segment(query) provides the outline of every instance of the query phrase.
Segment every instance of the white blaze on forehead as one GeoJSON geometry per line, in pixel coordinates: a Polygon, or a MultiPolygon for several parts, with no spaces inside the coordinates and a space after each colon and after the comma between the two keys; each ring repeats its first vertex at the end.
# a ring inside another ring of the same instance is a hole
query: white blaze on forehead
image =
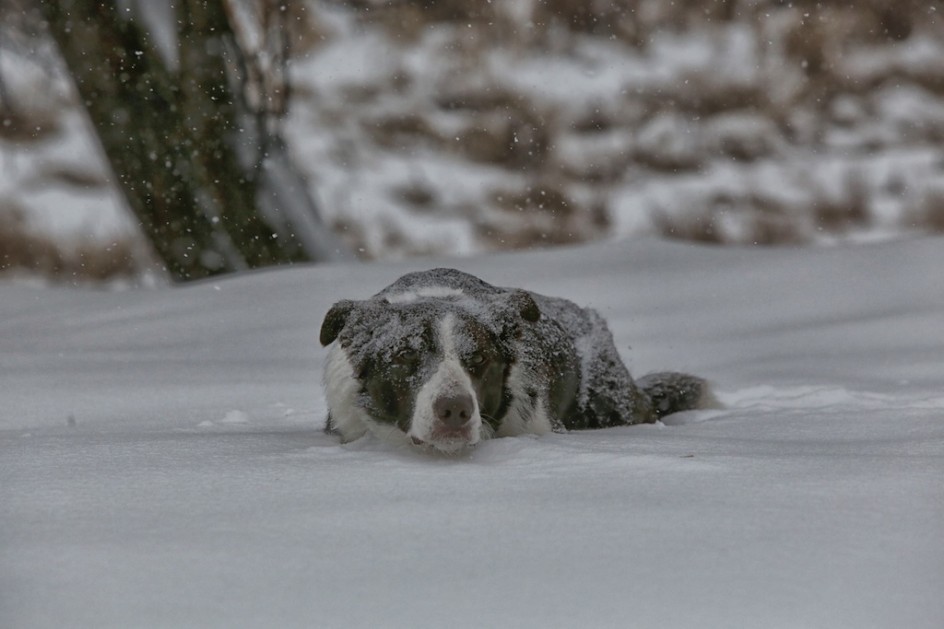
{"type": "Polygon", "coordinates": [[[455,327],[455,316],[451,313],[446,313],[438,326],[438,337],[445,361],[453,358],[458,360],[458,356],[456,348],[455,327]]]}
{"type": "Polygon", "coordinates": [[[386,300],[391,303],[408,303],[416,301],[422,298],[432,298],[453,297],[460,296],[464,294],[462,290],[448,287],[438,286],[428,286],[419,288],[412,290],[385,296],[386,300]]]}
{"type": "Polygon", "coordinates": [[[434,403],[439,397],[466,394],[473,400],[473,409],[471,421],[472,440],[467,445],[472,445],[480,439],[481,425],[478,402],[470,377],[463,367],[457,349],[455,317],[452,313],[447,313],[438,323],[437,335],[442,354],[442,359],[433,375],[423,384],[416,397],[409,435],[425,442],[435,444],[432,434],[437,421],[433,409],[434,403]]]}

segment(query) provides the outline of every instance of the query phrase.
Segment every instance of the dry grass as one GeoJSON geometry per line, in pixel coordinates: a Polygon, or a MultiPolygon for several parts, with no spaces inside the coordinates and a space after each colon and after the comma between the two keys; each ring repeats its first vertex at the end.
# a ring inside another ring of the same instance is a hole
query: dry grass
{"type": "Polygon", "coordinates": [[[477,2],[469,2],[465,0],[347,0],[346,4],[355,9],[360,20],[366,23],[382,27],[396,40],[404,44],[410,44],[416,42],[431,24],[446,23],[456,23],[486,25],[494,25],[501,17],[493,3],[477,2]]]}
{"type": "Polygon", "coordinates": [[[922,194],[917,203],[909,213],[910,222],[912,227],[936,233],[944,233],[944,182],[934,186],[930,187],[922,194]]]}
{"type": "Polygon", "coordinates": [[[860,176],[853,174],[848,174],[840,195],[834,196],[822,192],[816,195],[815,199],[810,208],[814,223],[821,229],[829,233],[838,234],[866,225],[871,219],[871,213],[869,207],[869,195],[865,183],[860,176]]]}
{"type": "Polygon", "coordinates": [[[45,165],[41,173],[37,176],[37,180],[29,183],[41,186],[52,184],[83,189],[101,188],[108,185],[108,179],[98,170],[94,166],[90,167],[86,164],[81,165],[55,162],[45,165]]]}
{"type": "Polygon", "coordinates": [[[649,111],[658,111],[670,108],[699,117],[705,118],[722,113],[736,110],[757,111],[765,111],[771,107],[769,95],[765,85],[755,80],[740,80],[725,75],[700,72],[692,72],[681,76],[679,80],[669,85],[661,86],[658,91],[649,92],[642,95],[649,111]]]}
{"type": "Polygon", "coordinates": [[[132,280],[142,274],[145,264],[133,241],[128,238],[105,244],[89,241],[80,242],[74,247],[65,247],[48,236],[33,231],[25,221],[26,210],[8,200],[0,200],[0,274],[10,275],[25,272],[64,282],[88,281],[97,282],[120,280],[132,280]]]}
{"type": "Polygon", "coordinates": [[[719,192],[702,211],[675,213],[662,210],[653,213],[653,223],[658,233],[664,237],[713,244],[744,244],[765,246],[797,244],[809,241],[809,235],[787,206],[776,200],[754,193],[737,196],[719,192]]]}
{"type": "Polygon", "coordinates": [[[848,75],[844,62],[854,49],[892,44],[903,41],[915,34],[925,34],[938,37],[944,25],[944,11],[923,0],[868,0],[852,3],[841,0],[800,0],[789,4],[776,12],[777,20],[763,20],[760,13],[754,18],[761,23],[760,30],[780,41],[787,62],[803,70],[807,83],[797,97],[809,103],[827,104],[831,98],[840,93],[861,93],[869,91],[889,80],[901,81],[904,77],[938,93],[944,91],[944,77],[940,66],[914,71],[913,63],[907,70],[892,65],[870,76],[848,75]]]}
{"type": "Polygon", "coordinates": [[[347,217],[341,217],[334,219],[331,223],[331,228],[334,234],[341,238],[345,245],[361,259],[366,259],[370,258],[367,251],[367,240],[364,228],[360,223],[347,217]]]}
{"type": "Polygon", "coordinates": [[[515,190],[506,190],[493,193],[494,212],[479,220],[478,232],[495,250],[516,249],[526,247],[559,245],[583,242],[601,237],[609,226],[610,218],[603,203],[581,203],[571,197],[555,183],[547,181],[515,190]]]}
{"type": "MultiPolygon", "coordinates": [[[[837,192],[814,188],[806,202],[788,202],[757,189],[738,194],[719,192],[702,207],[692,212],[690,208],[655,208],[650,215],[656,230],[663,237],[715,244],[789,245],[810,243],[824,237],[840,236],[864,227],[872,220],[867,187],[860,175],[850,172],[837,192]]],[[[920,211],[921,222],[930,220],[925,212],[920,211]]],[[[944,194],[942,194],[942,218],[944,218],[944,194]]]]}
{"type": "MultiPolygon", "coordinates": [[[[792,0],[788,5],[806,15],[811,23],[825,24],[832,22],[842,23],[845,30],[842,34],[849,42],[880,42],[905,40],[917,29],[927,24],[929,19],[933,19],[936,12],[932,4],[924,0],[861,0],[853,3],[846,0],[792,0]]],[[[770,4],[784,4],[779,1],[770,4]]]]}
{"type": "Polygon", "coordinates": [[[669,3],[662,0],[640,0],[630,3],[623,0],[536,0],[530,20],[543,36],[543,42],[547,43],[558,30],[575,35],[591,35],[616,39],[632,46],[644,47],[648,44],[651,34],[659,30],[681,30],[699,21],[723,22],[733,20],[739,9],[739,0],[714,0],[708,3],[701,0],[675,0],[669,3]]]}
{"type": "Polygon", "coordinates": [[[514,169],[538,169],[545,163],[550,151],[550,133],[544,120],[541,116],[526,110],[517,110],[499,114],[479,117],[458,134],[457,138],[451,145],[452,151],[474,162],[492,164],[514,169]]]}
{"type": "Polygon", "coordinates": [[[436,105],[444,111],[461,114],[467,122],[458,133],[444,141],[443,147],[449,152],[479,163],[491,164],[512,169],[536,169],[542,167],[550,156],[552,136],[559,130],[555,112],[549,110],[523,95],[498,87],[485,90],[475,90],[460,88],[441,93],[436,100],[436,105]]]}
{"type": "Polygon", "coordinates": [[[637,41],[636,22],[632,8],[628,3],[617,0],[536,0],[531,18],[537,28],[545,31],[557,27],[576,33],[619,37],[624,40],[637,41]]]}
{"type": "Polygon", "coordinates": [[[0,98],[0,140],[13,143],[26,144],[45,140],[59,133],[61,127],[59,111],[48,107],[39,107],[27,108],[5,104],[0,98]]]}
{"type": "Polygon", "coordinates": [[[414,210],[426,213],[434,212],[438,210],[437,205],[438,195],[434,187],[418,182],[414,181],[401,186],[397,186],[393,191],[393,195],[414,210]]]}
{"type": "Polygon", "coordinates": [[[717,215],[708,212],[698,213],[690,213],[680,216],[673,216],[661,211],[655,211],[652,218],[657,234],[665,238],[709,244],[723,244],[725,240],[720,228],[717,215]]]}
{"type": "Polygon", "coordinates": [[[346,218],[336,220],[332,222],[332,230],[341,237],[349,248],[362,260],[373,260],[377,259],[442,254],[442,250],[429,243],[419,243],[404,232],[402,227],[395,222],[382,217],[377,224],[371,225],[373,232],[373,239],[368,233],[363,224],[346,218]]]}
{"type": "Polygon", "coordinates": [[[637,163],[650,169],[668,173],[675,173],[696,170],[702,166],[709,157],[704,149],[701,128],[692,116],[672,111],[665,111],[655,115],[640,126],[635,134],[634,158],[637,163]]]}
{"type": "MultiPolygon", "coordinates": [[[[466,43],[489,41],[497,33],[515,32],[520,46],[538,50],[549,47],[570,55],[570,43],[589,36],[620,41],[646,51],[652,34],[661,31],[694,32],[723,37],[723,26],[735,21],[753,23],[760,66],[755,74],[732,73],[723,67],[707,67],[658,84],[643,84],[627,92],[621,105],[555,112],[547,102],[496,84],[455,81],[433,95],[435,107],[461,122],[457,132],[437,133],[426,113],[414,111],[369,122],[370,133],[378,147],[399,152],[423,145],[465,160],[526,175],[534,187],[528,191],[502,189],[485,191],[486,207],[468,211],[484,240],[499,248],[582,241],[604,234],[608,221],[603,206],[583,207],[572,199],[574,189],[608,189],[635,173],[654,171],[661,175],[696,174],[720,160],[746,163],[772,158],[795,147],[821,143],[834,98],[879,86],[901,68],[890,67],[861,85],[842,73],[850,47],[898,42],[925,28],[927,6],[917,0],[891,1],[870,0],[854,5],[839,1],[721,0],[716,2],[644,0],[631,4],[614,0],[534,0],[524,23],[515,23],[499,3],[485,3],[359,0],[352,2],[362,19],[381,25],[398,41],[413,42],[432,24],[454,29],[456,36],[452,62],[474,69],[488,48],[466,43]],[[575,154],[558,152],[567,137],[618,135],[631,139],[626,145],[571,139],[575,154]]],[[[669,237],[712,242],[779,244],[813,241],[822,235],[841,235],[870,224],[868,189],[859,182],[849,181],[837,195],[813,190],[806,205],[791,206],[761,193],[746,193],[734,199],[701,198],[703,211],[654,212],[657,230],[669,237]]],[[[404,184],[391,190],[392,198],[418,212],[436,212],[437,189],[404,184]]],[[[400,91],[413,88],[408,76],[400,91]]]]}
{"type": "Polygon", "coordinates": [[[413,113],[399,115],[395,114],[386,115],[376,118],[365,120],[363,126],[375,144],[386,149],[403,151],[421,144],[431,144],[439,147],[445,141],[423,116],[413,113]]]}
{"type": "Polygon", "coordinates": [[[32,234],[27,227],[25,218],[26,214],[25,209],[8,200],[0,200],[0,272],[9,272],[13,270],[22,269],[38,272],[44,275],[55,275],[61,272],[63,265],[63,255],[50,239],[32,234]]]}

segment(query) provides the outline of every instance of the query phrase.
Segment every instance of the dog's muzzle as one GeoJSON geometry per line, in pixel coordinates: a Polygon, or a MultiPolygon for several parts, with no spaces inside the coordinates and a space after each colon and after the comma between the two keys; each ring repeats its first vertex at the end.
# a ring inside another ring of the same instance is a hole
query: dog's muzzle
{"type": "Polygon", "coordinates": [[[478,442],[480,421],[477,421],[474,399],[467,393],[451,393],[438,396],[432,403],[433,423],[427,440],[414,435],[410,440],[416,445],[427,445],[446,452],[454,452],[478,442]]]}

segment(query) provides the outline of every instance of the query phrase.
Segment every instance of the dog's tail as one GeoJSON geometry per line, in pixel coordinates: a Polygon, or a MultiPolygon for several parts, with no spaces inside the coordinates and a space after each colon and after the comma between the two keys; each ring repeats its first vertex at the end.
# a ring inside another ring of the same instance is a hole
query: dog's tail
{"type": "Polygon", "coordinates": [[[709,383],[701,378],[683,373],[671,372],[659,372],[646,375],[636,381],[637,386],[648,396],[651,401],[653,410],[658,419],[673,413],[687,410],[711,408],[720,408],[720,404],[713,394],[709,383]]]}

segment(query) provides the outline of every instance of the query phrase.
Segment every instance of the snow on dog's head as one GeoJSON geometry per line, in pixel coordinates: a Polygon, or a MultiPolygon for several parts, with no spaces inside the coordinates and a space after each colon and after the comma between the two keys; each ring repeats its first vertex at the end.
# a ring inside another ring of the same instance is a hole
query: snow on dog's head
{"type": "Polygon", "coordinates": [[[494,431],[494,418],[501,417],[508,402],[507,379],[516,355],[513,343],[521,326],[538,319],[540,313],[531,297],[522,291],[496,296],[478,292],[475,285],[461,286],[468,276],[454,272],[445,277],[429,272],[412,278],[416,281],[437,278],[450,281],[445,285],[394,285],[369,300],[338,302],[329,310],[322,325],[320,339],[323,345],[333,344],[326,367],[325,376],[330,428],[340,433],[344,442],[356,439],[369,431],[388,441],[407,443],[453,453],[474,445],[494,431]]]}

